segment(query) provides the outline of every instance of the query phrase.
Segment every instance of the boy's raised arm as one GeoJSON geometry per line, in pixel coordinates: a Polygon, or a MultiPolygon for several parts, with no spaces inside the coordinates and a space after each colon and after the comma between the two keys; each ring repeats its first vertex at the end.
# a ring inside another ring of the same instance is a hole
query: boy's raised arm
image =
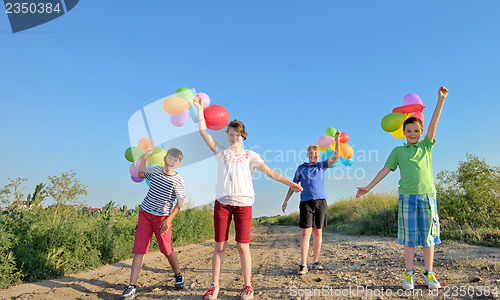
{"type": "Polygon", "coordinates": [[[146,168],[146,161],[147,157],[154,151],[152,149],[148,149],[143,155],[141,159],[141,161],[138,170],[138,177],[141,178],[145,178],[144,172],[146,168]]]}
{"type": "Polygon", "coordinates": [[[339,159],[340,155],[340,146],[339,139],[341,132],[337,130],[337,131],[335,135],[335,144],[336,144],[335,148],[335,152],[334,156],[330,157],[328,160],[328,165],[329,167],[339,159]]]}
{"type": "Polygon", "coordinates": [[[205,122],[203,106],[203,101],[200,96],[196,96],[193,101],[193,106],[194,104],[197,109],[198,113],[198,127],[200,134],[206,143],[209,148],[215,153],[216,149],[215,150],[216,143],[212,136],[207,132],[206,122],[205,122]]]}
{"type": "Polygon", "coordinates": [[[448,90],[444,87],[442,85],[438,91],[438,101],[431,120],[426,135],[432,142],[434,139],[437,126],[444,103],[446,96],[447,98],[448,90]]]}

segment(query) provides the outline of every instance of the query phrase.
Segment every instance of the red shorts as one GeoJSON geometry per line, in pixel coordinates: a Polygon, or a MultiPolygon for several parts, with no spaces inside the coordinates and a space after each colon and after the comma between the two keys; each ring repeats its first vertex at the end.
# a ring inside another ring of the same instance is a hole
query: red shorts
{"type": "Polygon", "coordinates": [[[214,218],[215,240],[217,242],[224,242],[228,240],[229,227],[234,214],[235,234],[235,241],[241,243],[250,243],[250,237],[252,214],[252,206],[239,206],[225,205],[216,200],[214,208],[214,218]]]}
{"type": "Polygon", "coordinates": [[[163,221],[168,217],[166,216],[158,216],[150,214],[140,209],[138,221],[136,227],[134,243],[132,253],[137,254],[147,254],[149,250],[150,243],[153,233],[155,234],[160,250],[163,254],[168,255],[172,253],[173,249],[171,239],[171,231],[172,225],[164,234],[160,234],[160,226],[163,221]]]}

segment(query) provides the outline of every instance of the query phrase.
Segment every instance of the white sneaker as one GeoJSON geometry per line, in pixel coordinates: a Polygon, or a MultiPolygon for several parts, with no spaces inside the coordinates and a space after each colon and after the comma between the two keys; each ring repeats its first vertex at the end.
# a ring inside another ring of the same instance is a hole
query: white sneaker
{"type": "Polygon", "coordinates": [[[441,286],[439,282],[436,279],[434,275],[435,274],[431,272],[426,275],[424,275],[424,279],[425,283],[428,287],[430,289],[437,289],[441,288],[441,286]]]}
{"type": "Polygon", "coordinates": [[[300,275],[304,275],[309,272],[308,271],[308,270],[306,265],[301,265],[299,266],[299,270],[298,274],[300,275]]]}
{"type": "Polygon", "coordinates": [[[402,288],[408,290],[413,290],[414,288],[414,274],[407,272],[405,272],[404,279],[402,284],[402,288]]]}

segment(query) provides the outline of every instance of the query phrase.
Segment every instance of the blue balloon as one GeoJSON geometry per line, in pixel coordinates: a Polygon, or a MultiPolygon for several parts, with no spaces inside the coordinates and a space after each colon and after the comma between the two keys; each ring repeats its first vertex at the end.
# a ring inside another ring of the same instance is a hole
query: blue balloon
{"type": "MultiPolygon", "coordinates": [[[[332,150],[330,149],[328,150],[322,154],[321,159],[321,161],[323,161],[327,160],[333,156],[334,156],[335,152],[332,150]]],[[[333,168],[338,162],[338,160],[337,160],[328,168],[333,168]]]]}
{"type": "Polygon", "coordinates": [[[352,166],[353,164],[353,158],[347,159],[343,159],[345,158],[340,157],[340,159],[343,165],[346,166],[352,166]]]}
{"type": "MultiPolygon", "coordinates": [[[[156,164],[151,164],[145,169],[151,169],[149,168],[160,166],[156,164]]],[[[146,178],[145,181],[146,182],[148,186],[150,186],[151,182],[150,180],[146,178]]]]}
{"type": "Polygon", "coordinates": [[[192,105],[188,108],[190,116],[194,123],[198,123],[198,115],[197,108],[193,105],[192,105]]]}

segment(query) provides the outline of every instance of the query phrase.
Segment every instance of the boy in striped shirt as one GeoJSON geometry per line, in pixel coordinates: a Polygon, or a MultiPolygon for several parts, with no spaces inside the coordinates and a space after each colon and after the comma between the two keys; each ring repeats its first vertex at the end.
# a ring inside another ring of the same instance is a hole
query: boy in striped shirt
{"type": "Polygon", "coordinates": [[[160,250],[167,258],[175,274],[175,289],[182,289],[184,286],[184,279],[180,271],[179,262],[176,254],[173,250],[171,239],[171,235],[172,229],[171,222],[182,206],[185,196],[185,190],[183,178],[173,169],[178,168],[184,156],[179,149],[170,148],[164,158],[165,162],[165,167],[157,166],[146,170],[146,158],[152,153],[152,149],[145,152],[141,160],[139,168],[139,177],[149,179],[151,183],[147,194],[141,205],[138,222],[136,228],[134,244],[132,251],[134,254],[130,279],[130,283],[121,296],[123,298],[130,299],[136,297],[137,293],[137,282],[140,270],[142,267],[144,255],[148,252],[153,232],[155,234],[160,250]],[[175,207],[173,207],[175,201],[175,207]]]}

